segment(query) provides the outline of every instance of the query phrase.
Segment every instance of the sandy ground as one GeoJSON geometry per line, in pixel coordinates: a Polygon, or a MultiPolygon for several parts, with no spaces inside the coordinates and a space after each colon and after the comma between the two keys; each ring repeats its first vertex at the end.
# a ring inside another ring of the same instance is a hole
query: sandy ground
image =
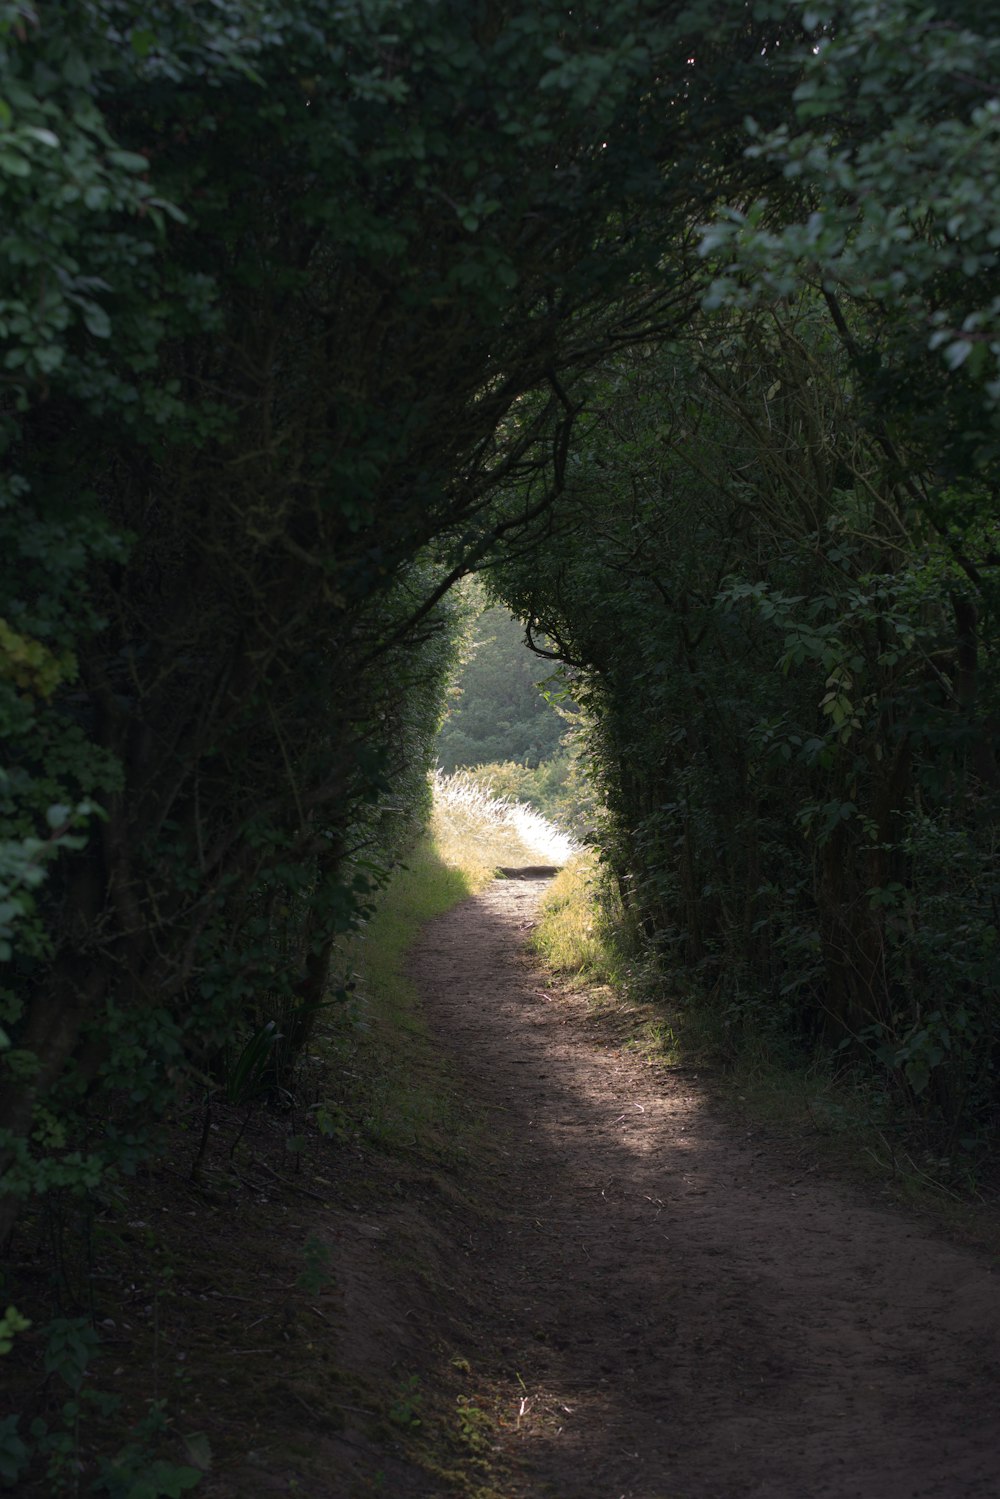
{"type": "MultiPolygon", "coordinates": [[[[454,1254],[466,1345],[492,1364],[492,1396],[502,1447],[514,1473],[503,1492],[512,1499],[990,1499],[1000,1495],[1000,1284],[988,1257],[957,1246],[857,1186],[821,1179],[805,1140],[800,1151],[763,1143],[712,1103],[696,1073],[649,1064],[620,1046],[584,998],[552,989],[522,949],[545,881],[505,879],[431,924],[410,961],[432,1025],[474,1107],[488,1120],[488,1181],[474,1184],[495,1203],[495,1213],[441,1254],[454,1254]]],[[[435,1310],[419,1306],[409,1314],[411,1339],[435,1310]]],[[[451,1491],[427,1478],[428,1497],[451,1491]]]]}

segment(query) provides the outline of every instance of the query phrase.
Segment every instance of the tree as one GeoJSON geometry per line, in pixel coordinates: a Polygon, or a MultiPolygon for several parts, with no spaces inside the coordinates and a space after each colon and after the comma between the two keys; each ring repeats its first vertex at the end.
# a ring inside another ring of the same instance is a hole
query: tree
{"type": "Polygon", "coordinates": [[[804,284],[820,287],[884,441],[899,449],[901,464],[933,476],[924,501],[949,506],[944,492],[957,480],[973,487],[996,468],[1000,390],[1000,300],[996,289],[997,231],[1000,211],[1000,39],[982,25],[982,9],[972,5],[924,6],[909,0],[851,0],[802,12],[807,33],[799,47],[803,73],[786,118],[772,129],[752,117],[747,121],[747,155],[780,171],[782,186],[748,204],[727,203],[703,234],[702,249],[718,272],[706,305],[747,305],[796,295],[804,284]]]}

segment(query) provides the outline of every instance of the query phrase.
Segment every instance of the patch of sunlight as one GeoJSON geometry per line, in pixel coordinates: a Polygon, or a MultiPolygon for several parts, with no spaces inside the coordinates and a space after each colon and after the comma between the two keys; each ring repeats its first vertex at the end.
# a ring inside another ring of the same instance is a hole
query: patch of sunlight
{"type": "Polygon", "coordinates": [[[581,846],[571,835],[555,826],[536,810],[522,803],[513,803],[509,810],[510,822],[527,846],[553,864],[564,864],[572,855],[580,850],[581,846]]]}
{"type": "Polygon", "coordinates": [[[437,770],[431,778],[434,802],[432,828],[435,844],[445,862],[465,869],[479,886],[492,878],[497,866],[537,863],[563,864],[581,848],[577,841],[528,806],[505,797],[497,797],[462,771],[447,775],[437,770]]]}

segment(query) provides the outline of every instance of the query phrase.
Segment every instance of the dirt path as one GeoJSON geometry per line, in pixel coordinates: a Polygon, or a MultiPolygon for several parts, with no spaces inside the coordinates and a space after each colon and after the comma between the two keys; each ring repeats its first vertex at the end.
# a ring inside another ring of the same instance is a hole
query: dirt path
{"type": "Polygon", "coordinates": [[[584,1000],[549,989],[522,949],[544,881],[511,878],[430,925],[410,962],[432,1025],[474,1102],[489,1120],[497,1220],[460,1246],[467,1272],[462,1304],[478,1308],[470,1334],[491,1363],[496,1411],[507,1418],[502,1443],[518,1465],[510,1499],[912,1499],[993,1499],[1000,1494],[1000,1285],[987,1259],[931,1236],[920,1224],[846,1185],[816,1180],[809,1155],[767,1149],[710,1105],[695,1074],[650,1065],[617,1046],[584,1000]]]}

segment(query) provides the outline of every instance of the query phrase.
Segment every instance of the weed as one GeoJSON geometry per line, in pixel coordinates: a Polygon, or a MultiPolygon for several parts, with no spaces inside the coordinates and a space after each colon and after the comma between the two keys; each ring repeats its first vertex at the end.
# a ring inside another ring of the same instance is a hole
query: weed
{"type": "MultiPolygon", "coordinates": [[[[7,1416],[0,1424],[0,1485],[13,1488],[37,1463],[43,1466],[49,1494],[78,1496],[85,1465],[80,1436],[98,1422],[120,1415],[122,1398],[85,1385],[91,1360],[100,1343],[86,1318],[56,1318],[48,1324],[44,1360],[45,1372],[67,1386],[72,1396],[53,1414],[32,1419],[22,1437],[19,1415],[7,1416]]],[[[86,1491],[116,1499],[172,1499],[194,1488],[209,1465],[207,1442],[198,1437],[188,1438],[189,1452],[199,1451],[203,1457],[197,1468],[161,1459],[154,1450],[168,1425],[162,1401],[154,1401],[146,1417],[131,1428],[126,1444],[112,1458],[97,1457],[98,1475],[86,1491]]]]}
{"type": "Polygon", "coordinates": [[[640,1024],[635,1034],[624,1046],[625,1050],[634,1052],[645,1060],[676,1066],[680,1059],[679,1041],[673,1026],[666,1018],[648,1019],[640,1024]]]}
{"type": "Polygon", "coordinates": [[[272,1064],[272,1053],[282,1038],[275,1021],[270,1020],[256,1031],[248,1040],[238,1055],[233,1059],[227,1059],[223,1090],[226,1101],[235,1106],[249,1104],[266,1091],[268,1071],[272,1064]]]}
{"type": "Polygon", "coordinates": [[[388,1420],[394,1425],[404,1430],[416,1431],[422,1424],[419,1413],[422,1401],[419,1376],[411,1375],[403,1383],[387,1412],[388,1420]]]}
{"type": "Polygon", "coordinates": [[[456,1402],[456,1420],[460,1442],[474,1455],[482,1455],[492,1447],[492,1426],[489,1416],[475,1402],[474,1398],[459,1395],[456,1402]]]}
{"type": "Polygon", "coordinates": [[[303,1250],[304,1268],[297,1277],[296,1286],[311,1296],[316,1296],[333,1282],[333,1273],[330,1267],[331,1252],[328,1246],[313,1233],[306,1240],[303,1250]]]}

